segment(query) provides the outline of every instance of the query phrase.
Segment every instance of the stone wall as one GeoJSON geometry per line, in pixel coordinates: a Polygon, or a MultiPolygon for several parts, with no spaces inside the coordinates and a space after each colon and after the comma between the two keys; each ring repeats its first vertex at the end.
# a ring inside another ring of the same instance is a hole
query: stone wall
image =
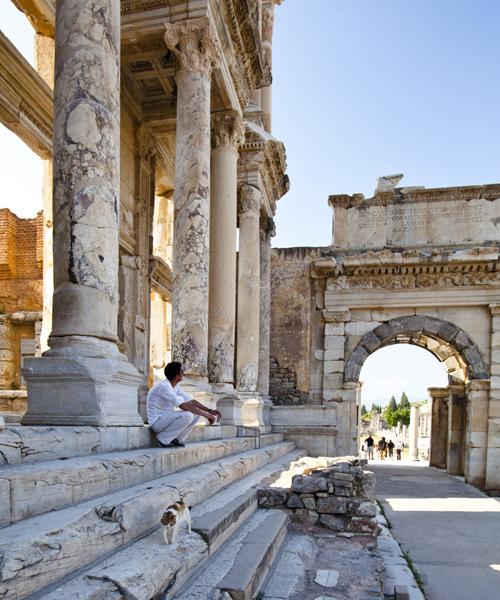
{"type": "Polygon", "coordinates": [[[271,253],[271,345],[270,352],[282,369],[289,369],[296,374],[296,388],[298,392],[308,393],[311,388],[310,363],[315,357],[311,355],[312,315],[314,308],[314,288],[310,275],[310,265],[312,260],[320,255],[321,249],[317,248],[286,248],[282,249],[273,249],[271,253]]]}
{"type": "Polygon", "coordinates": [[[275,358],[271,356],[270,363],[270,372],[269,393],[274,405],[286,405],[309,404],[310,400],[309,393],[301,391],[297,389],[297,377],[295,371],[290,368],[280,366],[275,358]]]}

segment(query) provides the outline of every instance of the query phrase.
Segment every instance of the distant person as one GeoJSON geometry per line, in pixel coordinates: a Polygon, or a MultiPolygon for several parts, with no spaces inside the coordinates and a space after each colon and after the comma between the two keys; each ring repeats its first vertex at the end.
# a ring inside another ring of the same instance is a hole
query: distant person
{"type": "Polygon", "coordinates": [[[150,390],[147,396],[147,415],[151,430],[155,433],[159,444],[164,447],[184,447],[187,436],[196,424],[201,416],[205,417],[212,426],[220,416],[219,411],[208,408],[184,392],[179,385],[183,378],[182,364],[178,362],[172,362],[167,364],[164,370],[166,379],[155,384],[150,390]]]}
{"type": "Polygon", "coordinates": [[[366,442],[363,442],[361,445],[360,454],[362,458],[367,458],[367,447],[368,449],[366,442]]]}
{"type": "Polygon", "coordinates": [[[379,454],[380,460],[384,460],[386,456],[387,448],[387,443],[385,437],[382,437],[378,442],[377,446],[379,454]]]}
{"type": "Polygon", "coordinates": [[[395,445],[392,441],[393,440],[389,440],[388,444],[387,442],[387,447],[389,459],[393,459],[393,457],[395,445]]]}
{"type": "Polygon", "coordinates": [[[401,460],[401,458],[403,447],[403,443],[398,439],[395,444],[396,454],[397,460],[401,460]]]}
{"type": "Polygon", "coordinates": [[[367,450],[367,458],[373,460],[374,442],[373,437],[372,439],[371,434],[365,441],[366,446],[367,450]]]}

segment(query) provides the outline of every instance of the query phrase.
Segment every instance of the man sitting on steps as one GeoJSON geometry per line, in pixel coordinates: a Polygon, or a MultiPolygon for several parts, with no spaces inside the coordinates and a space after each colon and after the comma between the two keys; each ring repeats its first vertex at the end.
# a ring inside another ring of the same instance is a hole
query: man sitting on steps
{"type": "Polygon", "coordinates": [[[220,415],[219,411],[208,408],[188,395],[181,389],[179,384],[183,377],[182,365],[178,362],[172,362],[167,364],[164,370],[166,380],[156,383],[150,390],[147,396],[147,416],[152,431],[156,434],[159,444],[164,447],[185,447],[185,439],[198,421],[200,416],[205,417],[212,426],[220,415]]]}

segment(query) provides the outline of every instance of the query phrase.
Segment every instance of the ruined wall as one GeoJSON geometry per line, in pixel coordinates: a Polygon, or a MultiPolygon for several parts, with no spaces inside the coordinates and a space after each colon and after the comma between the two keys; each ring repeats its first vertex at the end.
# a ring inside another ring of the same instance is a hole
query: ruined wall
{"type": "Polygon", "coordinates": [[[276,369],[271,373],[270,386],[277,403],[287,403],[286,398],[300,397],[299,393],[294,395],[294,389],[302,393],[302,404],[309,396],[311,379],[310,372],[312,321],[315,308],[315,295],[310,274],[310,261],[320,256],[320,248],[286,248],[271,250],[271,345],[270,354],[282,370],[286,371],[287,383],[294,383],[296,388],[285,386],[279,394],[280,380],[276,369]]]}

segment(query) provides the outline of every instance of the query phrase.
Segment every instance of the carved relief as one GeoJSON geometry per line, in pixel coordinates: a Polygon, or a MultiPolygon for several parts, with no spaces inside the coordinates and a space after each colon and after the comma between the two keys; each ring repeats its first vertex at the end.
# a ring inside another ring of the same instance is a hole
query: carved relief
{"type": "Polygon", "coordinates": [[[212,114],[212,147],[217,148],[221,146],[234,147],[241,145],[245,140],[245,133],[241,118],[236,111],[225,111],[212,114]]]}

